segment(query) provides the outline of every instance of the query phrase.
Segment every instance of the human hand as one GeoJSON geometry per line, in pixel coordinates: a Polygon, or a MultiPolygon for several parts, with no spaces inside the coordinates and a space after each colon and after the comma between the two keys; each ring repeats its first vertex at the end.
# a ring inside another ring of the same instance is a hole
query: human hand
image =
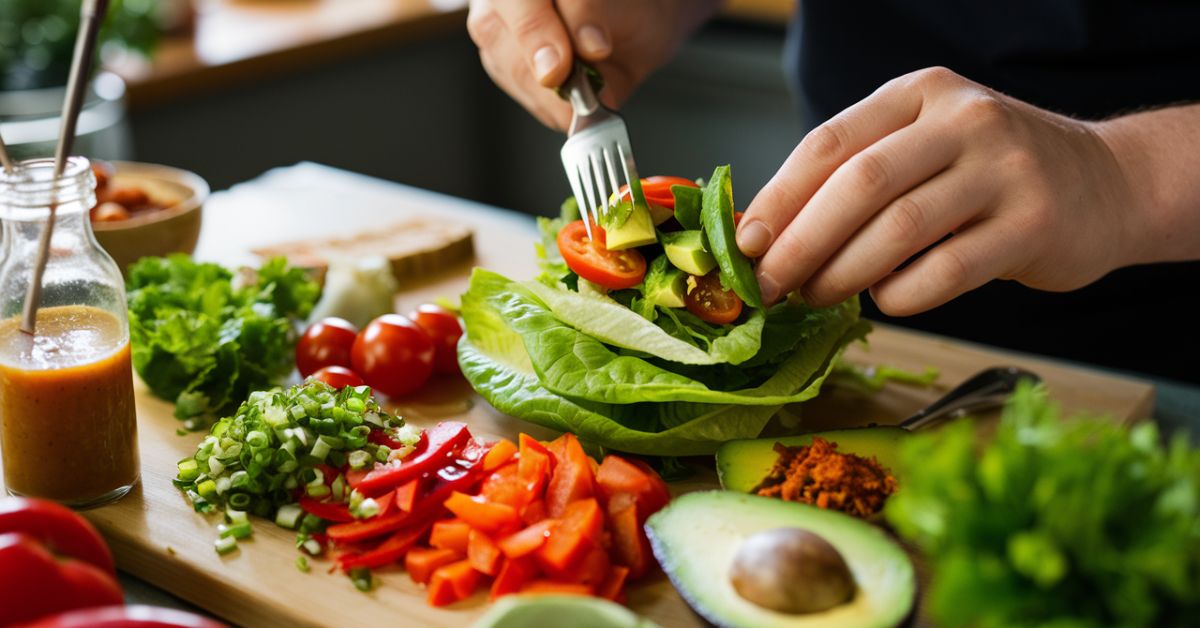
{"type": "Polygon", "coordinates": [[[897,78],[809,133],[750,205],[736,235],[740,248],[751,257],[763,256],[756,267],[765,302],[773,302],[795,289],[813,306],[831,305],[868,288],[882,312],[901,317],[934,308],[995,278],[1015,280],[1034,288],[1061,292],[1079,288],[1132,261],[1131,243],[1138,241],[1143,228],[1132,212],[1132,186],[1093,123],[1078,121],[1037,108],[974,83],[946,69],[934,67],[897,78]],[[906,260],[936,244],[899,271],[906,260]]]}
{"type": "Polygon", "coordinates": [[[561,130],[567,127],[571,118],[571,107],[550,89],[561,85],[571,72],[575,54],[593,65],[605,79],[605,88],[599,96],[608,106],[615,107],[625,100],[640,83],[671,56],[684,38],[715,10],[717,1],[708,0],[471,0],[467,23],[469,34],[479,48],[483,66],[494,82],[547,126],[561,130]]]}

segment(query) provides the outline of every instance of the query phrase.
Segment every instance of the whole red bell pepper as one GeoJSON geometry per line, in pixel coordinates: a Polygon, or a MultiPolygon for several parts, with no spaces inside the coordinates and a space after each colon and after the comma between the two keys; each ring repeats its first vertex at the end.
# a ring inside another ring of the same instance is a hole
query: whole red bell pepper
{"type": "Polygon", "coordinates": [[[120,604],[123,600],[122,591],[116,580],[112,557],[102,538],[88,522],[67,508],[51,502],[20,498],[1,498],[0,503],[0,625],[28,622],[43,616],[73,609],[120,604]]]}

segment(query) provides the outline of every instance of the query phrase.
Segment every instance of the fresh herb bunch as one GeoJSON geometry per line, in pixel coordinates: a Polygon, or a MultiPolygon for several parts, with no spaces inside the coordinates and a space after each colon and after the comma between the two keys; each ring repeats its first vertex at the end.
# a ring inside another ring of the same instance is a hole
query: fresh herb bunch
{"type": "Polygon", "coordinates": [[[232,273],[219,265],[195,262],[184,254],[164,258],[146,258],[131,266],[127,283],[133,365],[155,395],[176,402],[175,415],[190,428],[204,427],[214,417],[231,412],[252,392],[271,388],[291,371],[296,337],[295,323],[308,316],[321,289],[303,270],[288,267],[283,257],[270,260],[258,270],[254,282],[236,287],[232,273]]]}
{"type": "Polygon", "coordinates": [[[1107,421],[1083,418],[1061,419],[1059,408],[1048,401],[1044,388],[1024,385],[1011,398],[993,440],[980,451],[975,431],[969,422],[959,422],[938,432],[911,438],[900,452],[907,482],[888,502],[886,516],[901,536],[912,541],[931,559],[934,575],[930,596],[931,612],[937,623],[950,626],[1060,625],[1065,626],[1192,626],[1200,614],[1200,450],[1192,450],[1182,434],[1163,447],[1154,424],[1147,423],[1128,429],[1107,421]]]}
{"type": "MultiPolygon", "coordinates": [[[[254,392],[235,414],[217,421],[192,456],[179,461],[175,485],[187,494],[197,511],[206,512],[221,506],[266,517],[275,517],[285,505],[294,504],[300,491],[319,500],[330,497],[339,502],[347,501],[350,492],[341,477],[326,477],[325,469],[360,468],[408,453],[370,442],[369,437],[373,430],[385,430],[388,439],[410,448],[419,440],[419,430],[406,427],[402,419],[384,412],[366,386],[336,390],[319,381],[311,379],[285,391],[254,392]]],[[[300,510],[289,508],[293,519],[280,524],[293,529],[300,510]]]]}
{"type": "MultiPolygon", "coordinates": [[[[32,89],[58,86],[66,83],[80,15],[80,0],[4,0],[0,5],[0,89],[32,89]]],[[[111,0],[107,17],[98,37],[100,45],[114,43],[146,55],[152,52],[159,38],[158,0],[111,0]]]]}

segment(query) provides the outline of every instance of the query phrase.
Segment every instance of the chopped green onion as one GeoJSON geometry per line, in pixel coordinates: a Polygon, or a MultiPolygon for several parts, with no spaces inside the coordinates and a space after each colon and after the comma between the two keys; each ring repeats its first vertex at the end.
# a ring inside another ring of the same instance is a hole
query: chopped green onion
{"type": "Polygon", "coordinates": [[[351,514],[358,518],[364,519],[373,517],[379,514],[380,508],[379,504],[373,498],[368,498],[361,500],[356,509],[354,508],[351,509],[351,514]]]}
{"type": "Polygon", "coordinates": [[[210,500],[217,496],[216,485],[215,481],[209,479],[202,482],[196,486],[196,490],[201,497],[210,500]]]}
{"type": "Polygon", "coordinates": [[[307,574],[310,570],[310,566],[305,556],[302,555],[297,557],[297,559],[295,562],[296,568],[300,571],[307,574]]]}
{"type": "Polygon", "coordinates": [[[323,549],[319,542],[310,538],[302,544],[302,549],[312,556],[317,556],[321,554],[323,549]]]}
{"type": "Polygon", "coordinates": [[[200,474],[199,463],[193,458],[188,458],[178,463],[178,479],[185,481],[194,481],[200,474]]]}
{"type": "Polygon", "coordinates": [[[221,537],[232,537],[241,540],[248,538],[252,535],[252,525],[248,522],[243,523],[231,524],[230,525],[222,524],[218,525],[218,531],[221,537]]]}
{"type": "Polygon", "coordinates": [[[226,511],[226,517],[229,522],[235,524],[248,523],[247,512],[238,510],[228,509],[226,511]]]}
{"type": "Polygon", "coordinates": [[[220,555],[225,555],[237,550],[237,539],[231,536],[224,536],[217,539],[214,544],[215,551],[220,555]]]}
{"type": "Polygon", "coordinates": [[[332,483],[330,487],[332,494],[333,501],[341,502],[345,500],[346,494],[346,484],[343,475],[339,474],[332,483]]]}
{"type": "Polygon", "coordinates": [[[296,504],[286,504],[279,507],[276,513],[275,523],[280,526],[289,529],[295,529],[305,512],[296,504]]]}
{"type": "Polygon", "coordinates": [[[371,463],[373,461],[370,453],[362,450],[350,452],[348,457],[348,461],[351,468],[355,470],[361,470],[367,468],[371,463]]]}
{"type": "Polygon", "coordinates": [[[308,496],[314,498],[322,498],[330,495],[331,491],[330,488],[322,484],[313,485],[313,483],[305,486],[305,491],[308,496]]]}
{"type": "Polygon", "coordinates": [[[373,587],[373,575],[370,569],[361,567],[352,569],[349,574],[352,581],[357,589],[364,592],[369,592],[373,587]]]}

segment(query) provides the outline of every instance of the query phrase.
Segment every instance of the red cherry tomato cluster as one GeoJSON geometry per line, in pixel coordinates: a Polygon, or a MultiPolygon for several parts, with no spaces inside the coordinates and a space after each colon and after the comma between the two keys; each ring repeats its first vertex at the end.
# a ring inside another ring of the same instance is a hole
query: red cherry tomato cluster
{"type": "Polygon", "coordinates": [[[456,348],[463,331],[456,315],[443,307],[431,304],[420,305],[409,317],[397,314],[387,314],[374,319],[360,332],[349,322],[339,318],[326,318],[311,325],[300,338],[296,350],[296,365],[302,377],[315,377],[336,388],[366,384],[378,392],[393,397],[407,395],[421,388],[434,374],[451,375],[459,372],[456,348]]]}

